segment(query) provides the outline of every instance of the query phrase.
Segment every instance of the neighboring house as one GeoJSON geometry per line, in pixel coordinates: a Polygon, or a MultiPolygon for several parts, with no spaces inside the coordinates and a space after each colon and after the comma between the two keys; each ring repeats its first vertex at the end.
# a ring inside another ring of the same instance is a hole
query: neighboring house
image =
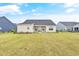
{"type": "Polygon", "coordinates": [[[43,19],[31,19],[33,20],[30,19],[28,20],[27,20],[24,22],[17,25],[17,31],[18,33],[22,32],[26,33],[27,32],[56,32],[56,24],[50,20],[48,18],[47,20],[43,19]]]}
{"type": "Polygon", "coordinates": [[[0,32],[6,32],[10,31],[14,29],[16,29],[16,25],[14,24],[4,16],[2,17],[0,17],[0,32]]]}
{"type": "Polygon", "coordinates": [[[73,31],[79,32],[79,23],[74,26],[73,27],[73,31]]]}
{"type": "Polygon", "coordinates": [[[78,32],[79,30],[79,23],[77,22],[59,22],[56,27],[56,30],[59,31],[68,31],[73,32],[71,31],[78,32]]]}

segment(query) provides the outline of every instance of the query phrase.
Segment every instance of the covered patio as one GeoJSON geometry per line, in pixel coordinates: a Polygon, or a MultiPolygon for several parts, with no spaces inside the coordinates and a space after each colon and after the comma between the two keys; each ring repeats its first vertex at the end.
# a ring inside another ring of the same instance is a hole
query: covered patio
{"type": "Polygon", "coordinates": [[[74,26],[73,27],[73,31],[75,32],[79,32],[79,24],[78,24],[74,26]]]}
{"type": "Polygon", "coordinates": [[[34,32],[46,32],[46,26],[34,26],[34,32]]]}

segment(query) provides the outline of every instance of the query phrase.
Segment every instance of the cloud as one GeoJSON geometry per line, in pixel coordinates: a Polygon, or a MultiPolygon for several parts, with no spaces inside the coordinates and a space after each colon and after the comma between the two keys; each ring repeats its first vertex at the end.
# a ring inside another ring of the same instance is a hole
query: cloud
{"type": "Polygon", "coordinates": [[[79,2],[78,4],[76,4],[72,7],[79,7],[79,2]]]}
{"type": "Polygon", "coordinates": [[[65,3],[64,7],[67,7],[65,8],[70,7],[79,7],[79,3],[65,3]]]}
{"type": "MultiPolygon", "coordinates": [[[[77,14],[75,15],[75,14],[74,15],[68,14],[68,15],[53,15],[52,13],[51,15],[46,15],[45,17],[42,17],[42,18],[45,18],[46,19],[47,18],[47,19],[49,18],[50,19],[56,23],[58,23],[59,21],[70,21],[70,22],[79,22],[79,15],[77,14]]],[[[40,18],[41,18],[41,17],[40,18]]]]}
{"type": "Polygon", "coordinates": [[[32,9],[32,12],[36,12],[36,9],[32,9]]]}
{"type": "Polygon", "coordinates": [[[64,7],[66,8],[66,12],[69,13],[71,13],[75,11],[79,11],[77,9],[79,6],[79,1],[77,0],[71,0],[73,1],[64,3],[64,7]]]}
{"type": "Polygon", "coordinates": [[[79,0],[12,0],[14,1],[10,0],[0,0],[0,2],[5,3],[3,2],[10,3],[63,3],[72,4],[70,5],[77,3],[79,3],[79,0]]]}
{"type": "Polygon", "coordinates": [[[69,8],[65,11],[68,13],[70,13],[76,11],[76,9],[74,8],[69,8]]]}
{"type": "Polygon", "coordinates": [[[44,14],[40,13],[33,13],[33,16],[42,16],[44,14]]]}
{"type": "Polygon", "coordinates": [[[27,7],[30,5],[26,4],[24,5],[27,7]]]}
{"type": "Polygon", "coordinates": [[[63,7],[72,7],[77,3],[65,3],[65,6],[63,7]]]}
{"type": "Polygon", "coordinates": [[[43,7],[38,7],[31,10],[32,13],[38,13],[39,15],[40,11],[43,11],[42,8],[43,7]]]}
{"type": "Polygon", "coordinates": [[[19,8],[19,6],[15,5],[8,5],[4,6],[1,6],[0,9],[0,13],[4,14],[9,13],[17,13],[22,14],[22,13],[19,8]]]}
{"type": "MultiPolygon", "coordinates": [[[[56,23],[58,23],[60,21],[68,21],[75,22],[79,22],[79,15],[78,14],[74,15],[76,14],[72,15],[71,14],[65,15],[60,15],[48,14],[43,14],[45,15],[35,16],[33,15],[32,17],[28,17],[28,18],[35,19],[50,19],[56,23]]],[[[26,16],[25,15],[25,17],[26,17],[26,16]]]]}
{"type": "Polygon", "coordinates": [[[25,5],[27,8],[29,6],[28,3],[12,3],[10,4],[20,6],[25,5]]]}

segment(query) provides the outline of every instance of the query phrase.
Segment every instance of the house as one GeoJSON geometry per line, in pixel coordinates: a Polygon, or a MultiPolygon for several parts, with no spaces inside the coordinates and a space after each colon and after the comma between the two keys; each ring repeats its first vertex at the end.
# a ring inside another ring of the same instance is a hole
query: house
{"type": "Polygon", "coordinates": [[[56,32],[56,24],[52,21],[49,19],[29,19],[25,21],[24,22],[17,25],[17,31],[18,33],[22,32],[26,33],[27,32],[56,32]]]}
{"type": "Polygon", "coordinates": [[[4,16],[0,17],[0,32],[5,32],[12,31],[10,30],[16,29],[16,25],[14,24],[4,16]]]}
{"type": "Polygon", "coordinates": [[[67,31],[72,32],[70,31],[78,32],[79,30],[79,22],[59,22],[56,27],[56,30],[59,31],[67,31]]]}
{"type": "Polygon", "coordinates": [[[74,26],[73,27],[73,31],[78,32],[79,32],[79,23],[78,23],[74,26]]]}

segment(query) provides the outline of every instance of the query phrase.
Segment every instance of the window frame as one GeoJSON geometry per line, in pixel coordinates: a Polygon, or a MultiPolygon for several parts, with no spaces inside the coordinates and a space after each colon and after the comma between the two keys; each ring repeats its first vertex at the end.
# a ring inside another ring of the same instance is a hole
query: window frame
{"type": "Polygon", "coordinates": [[[50,31],[55,30],[53,28],[49,28],[50,31]]]}

